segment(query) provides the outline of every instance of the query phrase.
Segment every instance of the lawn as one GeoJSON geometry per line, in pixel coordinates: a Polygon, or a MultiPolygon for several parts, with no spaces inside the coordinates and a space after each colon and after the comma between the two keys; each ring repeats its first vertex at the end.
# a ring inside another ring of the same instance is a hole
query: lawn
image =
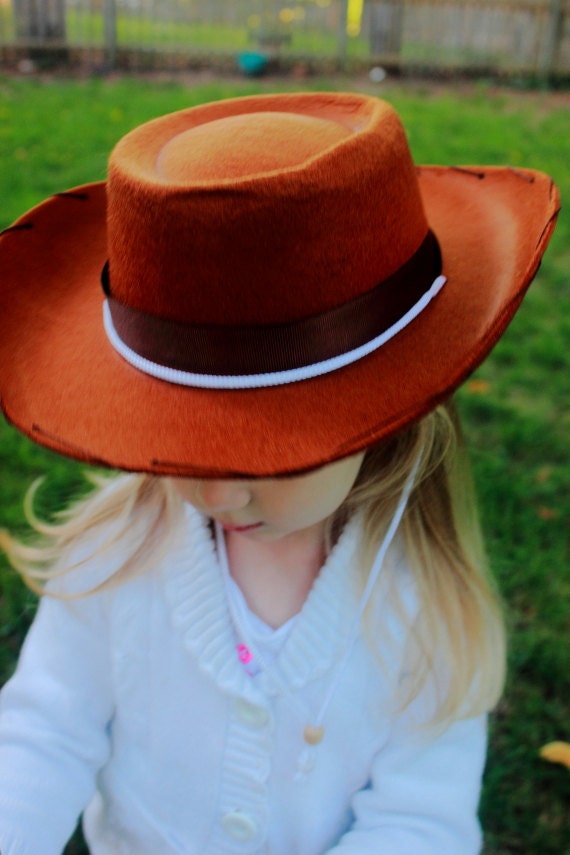
{"type": "MultiPolygon", "coordinates": [[[[482,809],[486,838],[485,855],[570,855],[570,771],[539,759],[539,747],[550,740],[570,739],[569,565],[567,536],[570,507],[568,440],[570,425],[570,216],[565,210],[538,276],[514,322],[489,359],[466,384],[458,397],[471,447],[490,556],[505,597],[510,629],[510,673],[505,696],[493,718],[482,809]]],[[[269,89],[296,88],[285,81],[157,82],[125,80],[0,79],[0,229],[26,209],[55,191],[104,177],[107,155],[114,142],[130,128],[156,115],[208,100],[269,89]]],[[[499,91],[483,84],[448,88],[416,84],[389,84],[375,91],[391,100],[405,121],[416,161],[426,163],[529,165],[549,172],[561,187],[564,200],[570,198],[570,162],[566,143],[570,137],[570,99],[560,94],[499,91]]],[[[69,496],[82,489],[82,467],[47,452],[0,424],[0,524],[23,532],[22,493],[37,475],[48,475],[38,508],[46,512],[64,504],[69,496]]],[[[36,603],[4,562],[0,567],[0,676],[8,676],[36,603]]],[[[371,90],[367,80],[310,81],[310,88],[371,90]]],[[[70,845],[69,853],[82,851],[79,843],[70,845]]]]}
{"type": "MultiPolygon", "coordinates": [[[[311,25],[296,22],[287,24],[269,17],[265,19],[259,15],[249,15],[234,8],[235,23],[213,20],[204,20],[181,9],[176,16],[153,16],[146,11],[122,9],[116,16],[116,35],[118,47],[134,47],[178,51],[191,51],[198,54],[227,53],[234,55],[236,51],[260,46],[271,51],[279,47],[280,54],[296,56],[325,56],[335,58],[339,52],[337,26],[325,27],[317,21],[311,25]]],[[[66,40],[69,45],[100,47],[105,44],[104,16],[100,12],[69,6],[65,19],[66,40]]],[[[15,24],[12,9],[0,3],[0,41],[11,42],[15,39],[15,24]]],[[[349,36],[346,41],[346,54],[352,58],[368,56],[369,44],[360,36],[349,36]]]]}

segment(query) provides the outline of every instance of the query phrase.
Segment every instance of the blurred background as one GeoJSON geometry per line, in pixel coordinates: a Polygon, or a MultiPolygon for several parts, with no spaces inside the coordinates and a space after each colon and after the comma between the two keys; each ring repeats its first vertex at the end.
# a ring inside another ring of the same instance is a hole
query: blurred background
{"type": "MultiPolygon", "coordinates": [[[[570,210],[570,0],[234,0],[0,0],[0,230],[47,196],[85,182],[104,180],[110,148],[131,128],[158,115],[216,99],[265,92],[308,90],[364,92],[388,99],[402,116],[416,163],[505,164],[544,170],[560,185],[563,206],[558,225],[538,275],[514,321],[488,359],[457,394],[470,447],[490,560],[504,596],[510,637],[509,678],[504,697],[491,718],[490,745],[481,810],[486,836],[484,855],[570,855],[570,769],[540,757],[541,746],[552,741],[570,742],[570,455],[570,210]]],[[[0,525],[25,539],[31,535],[21,507],[25,491],[38,476],[46,478],[35,503],[38,516],[48,519],[85,490],[84,465],[55,455],[27,440],[0,418],[0,525]]],[[[0,684],[10,676],[38,601],[0,554],[0,684]]],[[[79,833],[65,855],[86,855],[79,833]]]]}
{"type": "Polygon", "coordinates": [[[542,79],[570,78],[570,0],[292,0],[286,3],[279,0],[0,0],[0,59],[4,64],[33,63],[45,65],[50,62],[128,69],[183,68],[234,61],[236,53],[253,54],[241,62],[251,74],[269,66],[330,69],[337,66],[354,68],[375,65],[391,70],[437,70],[448,74],[459,71],[474,73],[490,72],[506,77],[529,75],[542,79]]]}

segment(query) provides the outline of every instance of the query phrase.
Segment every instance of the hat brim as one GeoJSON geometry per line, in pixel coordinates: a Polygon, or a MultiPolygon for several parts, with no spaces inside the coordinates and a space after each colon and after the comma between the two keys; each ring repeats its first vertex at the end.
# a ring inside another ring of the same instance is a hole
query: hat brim
{"type": "Polygon", "coordinates": [[[0,322],[1,406],[8,420],[35,441],[65,455],[98,465],[159,474],[204,477],[267,477],[303,472],[359,451],[411,424],[444,400],[479,365],[506,328],[534,276],[554,225],[559,205],[557,190],[546,175],[522,169],[421,167],[418,174],[428,220],[440,242],[447,283],[435,300],[404,330],[377,351],[354,364],[318,378],[277,387],[222,392],[174,385],[145,375],[124,361],[111,346],[103,329],[100,273],[106,258],[105,183],[90,184],[51,198],[22,217],[0,240],[0,279],[2,283],[0,322]]]}

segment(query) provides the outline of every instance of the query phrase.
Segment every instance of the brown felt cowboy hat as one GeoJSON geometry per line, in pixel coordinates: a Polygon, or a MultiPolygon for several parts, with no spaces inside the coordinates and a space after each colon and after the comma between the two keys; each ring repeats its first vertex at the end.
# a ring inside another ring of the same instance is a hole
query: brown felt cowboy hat
{"type": "Polygon", "coordinates": [[[0,396],[5,416],[32,439],[68,456],[128,470],[199,476],[267,476],[305,471],[361,450],[418,419],[444,399],[479,364],[508,325],[537,269],[553,228],[559,203],[557,191],[549,177],[531,170],[485,167],[414,167],[399,118],[386,102],[357,94],[290,94],[249,97],[209,104],[171,114],[138,127],[119,142],[111,156],[108,182],[86,185],[52,197],[23,216],[0,238],[0,396]]]}

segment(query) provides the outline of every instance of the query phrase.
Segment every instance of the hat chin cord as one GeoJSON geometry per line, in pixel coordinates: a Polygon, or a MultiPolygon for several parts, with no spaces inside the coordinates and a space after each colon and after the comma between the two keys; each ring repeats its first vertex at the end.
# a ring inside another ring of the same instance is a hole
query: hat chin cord
{"type": "Polygon", "coordinates": [[[446,281],[446,276],[438,275],[428,289],[398,320],[371,340],[351,350],[321,361],[291,369],[255,374],[210,374],[185,371],[155,362],[139,354],[125,343],[118,334],[113,321],[109,300],[105,300],[103,311],[104,326],[108,339],[116,351],[130,364],[147,375],[175,384],[192,387],[224,390],[260,388],[283,385],[313,378],[332,372],[358,361],[381,347],[405,328],[419,315],[420,315],[441,290],[446,281]]]}
{"type": "MultiPolygon", "coordinates": [[[[311,771],[314,766],[316,758],[316,748],[325,737],[325,716],[348,663],[349,658],[359,633],[362,616],[368,604],[384,564],[388,552],[402,519],[415,483],[423,453],[423,448],[419,453],[407,478],[394,513],[382,542],[378,549],[345,642],[343,652],[333,677],[316,716],[304,726],[303,735],[305,745],[298,758],[296,778],[300,778],[311,771]]],[[[298,698],[280,678],[279,674],[265,662],[264,658],[249,640],[242,620],[232,598],[228,596],[228,602],[232,623],[241,643],[247,647],[248,651],[264,673],[266,673],[287,700],[296,707],[303,720],[311,720],[298,698]]],[[[216,522],[216,537],[219,559],[222,565],[224,577],[227,581],[229,570],[223,532],[220,526],[216,522]]]]}

